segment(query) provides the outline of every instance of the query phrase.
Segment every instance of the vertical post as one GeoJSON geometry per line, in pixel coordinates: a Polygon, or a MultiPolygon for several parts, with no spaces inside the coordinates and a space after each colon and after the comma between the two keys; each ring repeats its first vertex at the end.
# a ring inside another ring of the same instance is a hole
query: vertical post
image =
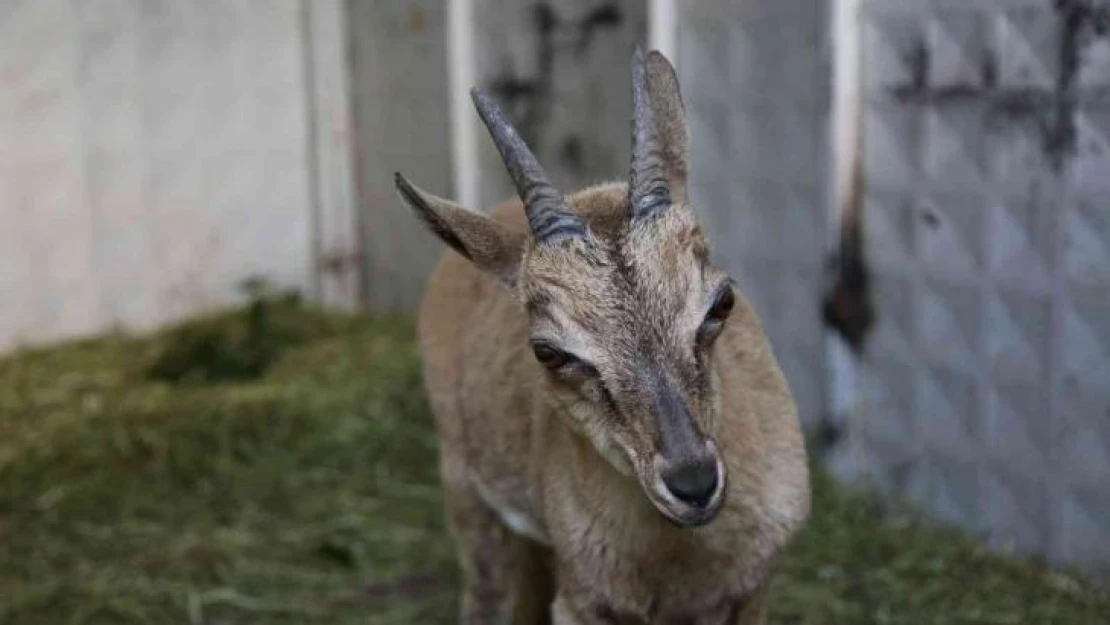
{"type": "Polygon", "coordinates": [[[676,57],[677,51],[677,24],[675,0],[650,0],[648,9],[649,13],[649,47],[658,50],[662,53],[677,67],[677,61],[676,57]]]}
{"type": "MultiPolygon", "coordinates": [[[[860,11],[863,0],[835,0],[831,17],[833,64],[830,137],[832,172],[829,196],[830,250],[835,251],[839,246],[843,223],[854,202],[861,202],[862,198],[853,198],[853,181],[857,168],[863,167],[863,67],[861,21],[860,11]]],[[[830,456],[830,469],[844,478],[853,479],[865,477],[866,468],[857,436],[858,429],[850,421],[862,418],[864,410],[861,405],[864,395],[860,390],[859,377],[862,373],[860,364],[846,344],[831,332],[826,332],[826,357],[829,385],[829,405],[826,415],[846,435],[844,452],[830,456]]]]}
{"type": "Polygon", "coordinates": [[[475,85],[475,62],[473,12],[473,0],[448,0],[448,53],[450,118],[452,139],[452,167],[455,199],[465,206],[476,210],[481,209],[478,190],[479,176],[478,147],[475,120],[468,91],[475,85]]]}
{"type": "Polygon", "coordinates": [[[306,164],[312,228],[312,299],[323,306],[349,309],[358,306],[365,264],[362,252],[362,226],[356,204],[353,167],[354,161],[351,141],[353,121],[351,110],[348,17],[345,0],[303,0],[301,14],[306,124],[306,164]]]}
{"type": "Polygon", "coordinates": [[[862,59],[860,23],[861,0],[836,0],[834,4],[832,41],[834,62],[833,66],[832,125],[834,208],[838,216],[847,205],[858,150],[862,147],[862,59]]]}
{"type": "Polygon", "coordinates": [[[319,150],[317,92],[315,73],[316,56],[314,48],[313,24],[311,2],[307,0],[302,0],[300,8],[300,25],[305,116],[306,143],[305,148],[305,167],[307,183],[309,218],[311,230],[309,280],[310,289],[309,300],[320,304],[322,298],[322,278],[320,268],[320,261],[323,245],[321,231],[322,210],[319,189],[319,150]]]}

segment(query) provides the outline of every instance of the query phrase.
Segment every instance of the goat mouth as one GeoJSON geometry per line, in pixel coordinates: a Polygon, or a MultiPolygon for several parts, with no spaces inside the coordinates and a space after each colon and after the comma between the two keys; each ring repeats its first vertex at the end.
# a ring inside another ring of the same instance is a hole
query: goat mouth
{"type": "Polygon", "coordinates": [[[643,485],[648,498],[662,516],[679,528],[693,528],[705,526],[715,519],[723,506],[728,488],[727,471],[718,456],[717,461],[717,482],[712,495],[703,503],[690,503],[677,498],[667,487],[659,473],[655,471],[650,471],[651,478],[643,485]]]}

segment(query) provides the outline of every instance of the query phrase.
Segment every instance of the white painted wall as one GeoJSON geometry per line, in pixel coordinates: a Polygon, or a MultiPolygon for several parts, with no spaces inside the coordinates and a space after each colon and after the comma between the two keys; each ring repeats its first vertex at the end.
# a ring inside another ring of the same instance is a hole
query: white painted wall
{"type": "MultiPolygon", "coordinates": [[[[325,69],[343,61],[341,4],[336,0],[146,0],[99,0],[95,3],[60,0],[6,0],[0,4],[0,278],[0,350],[96,332],[118,324],[142,330],[233,300],[239,280],[256,273],[308,293],[321,293],[313,251],[336,246],[354,213],[349,176],[343,169],[347,130],[343,77],[325,69]],[[306,42],[317,41],[316,54],[306,54],[306,42]],[[326,175],[309,171],[319,165],[329,169],[326,175]]],[[[348,295],[334,285],[327,298],[338,302],[348,295]]]]}

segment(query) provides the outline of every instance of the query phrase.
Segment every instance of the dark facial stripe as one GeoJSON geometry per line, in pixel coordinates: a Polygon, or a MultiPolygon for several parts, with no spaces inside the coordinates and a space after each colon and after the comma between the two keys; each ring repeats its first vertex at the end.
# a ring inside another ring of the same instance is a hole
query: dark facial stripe
{"type": "Polygon", "coordinates": [[[684,459],[697,455],[701,441],[693,417],[680,392],[663,371],[653,367],[649,372],[649,376],[652,400],[652,411],[656,418],[658,431],[660,452],[669,462],[680,463],[684,459]]]}
{"type": "Polygon", "coordinates": [[[599,378],[598,382],[602,396],[602,400],[608,412],[615,417],[619,418],[623,417],[623,413],[620,410],[608,386],[605,381],[599,378]]]}

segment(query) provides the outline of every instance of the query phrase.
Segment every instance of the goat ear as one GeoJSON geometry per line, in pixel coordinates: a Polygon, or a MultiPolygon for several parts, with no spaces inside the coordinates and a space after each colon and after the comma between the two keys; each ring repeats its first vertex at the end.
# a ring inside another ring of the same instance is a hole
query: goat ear
{"type": "Polygon", "coordinates": [[[683,103],[675,70],[671,63],[658,51],[652,50],[646,56],[646,75],[651,107],[661,147],[670,193],[674,201],[686,201],[688,154],[687,128],[683,103]]]}
{"type": "Polygon", "coordinates": [[[399,173],[395,173],[395,184],[402,199],[429,230],[458,253],[472,262],[481,269],[497,277],[506,285],[515,284],[524,247],[524,236],[513,232],[491,218],[429,193],[413,185],[399,173]]]}

